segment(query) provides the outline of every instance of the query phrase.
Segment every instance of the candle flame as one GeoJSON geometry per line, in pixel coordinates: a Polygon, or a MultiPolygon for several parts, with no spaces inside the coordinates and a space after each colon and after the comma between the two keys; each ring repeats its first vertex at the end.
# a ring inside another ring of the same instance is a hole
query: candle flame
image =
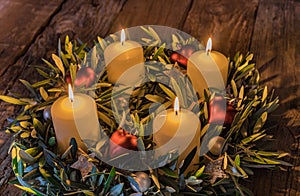
{"type": "Polygon", "coordinates": [[[212,49],[212,40],[210,37],[207,42],[206,49],[207,56],[211,51],[212,49]]]}
{"type": "Polygon", "coordinates": [[[68,95],[70,102],[72,102],[73,104],[74,99],[74,95],[71,84],[68,84],[68,95]]]}
{"type": "Polygon", "coordinates": [[[174,109],[175,115],[178,115],[179,109],[179,101],[178,97],[176,97],[174,103],[174,109]]]}
{"type": "Polygon", "coordinates": [[[121,37],[120,41],[121,39],[121,44],[123,45],[125,41],[125,32],[123,28],[121,31],[121,37]]]}

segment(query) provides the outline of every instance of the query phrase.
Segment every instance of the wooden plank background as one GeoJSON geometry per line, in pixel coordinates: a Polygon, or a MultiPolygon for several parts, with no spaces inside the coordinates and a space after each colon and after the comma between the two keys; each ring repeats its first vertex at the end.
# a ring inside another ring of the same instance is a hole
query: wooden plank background
{"type": "MultiPolygon", "coordinates": [[[[168,26],[179,29],[195,37],[200,41],[204,41],[212,35],[214,49],[218,50],[229,56],[233,56],[237,50],[245,54],[248,50],[254,54],[254,58],[261,72],[262,84],[268,85],[269,89],[274,88],[281,101],[280,109],[270,119],[278,124],[273,130],[275,138],[274,147],[291,153],[291,157],[286,160],[293,162],[294,166],[286,171],[257,170],[255,175],[245,182],[255,195],[300,195],[300,114],[299,110],[300,88],[300,56],[296,49],[300,50],[300,2],[296,0],[169,0],[162,1],[150,0],[54,0],[50,1],[42,0],[0,0],[0,94],[8,94],[10,90],[21,93],[27,93],[17,79],[25,78],[33,82],[38,79],[33,73],[30,64],[41,64],[41,58],[49,59],[50,55],[56,51],[58,38],[64,38],[66,34],[73,38],[79,38],[84,42],[92,43],[98,35],[104,37],[110,33],[114,33],[122,28],[148,24],[168,26]]],[[[12,174],[9,157],[7,151],[12,140],[12,136],[0,131],[0,195],[21,195],[20,191],[11,186],[6,184],[12,174]]],[[[4,127],[6,123],[6,118],[12,116],[18,112],[19,108],[0,102],[0,127],[4,127]]]]}

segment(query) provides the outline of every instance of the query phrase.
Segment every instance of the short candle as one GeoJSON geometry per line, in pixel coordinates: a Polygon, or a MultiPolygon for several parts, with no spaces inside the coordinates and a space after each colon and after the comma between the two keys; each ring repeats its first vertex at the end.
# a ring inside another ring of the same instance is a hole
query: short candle
{"type": "Polygon", "coordinates": [[[166,111],[160,112],[155,118],[153,122],[153,139],[156,145],[154,150],[156,154],[155,157],[158,158],[158,157],[168,153],[171,150],[178,150],[179,154],[178,163],[181,163],[194,148],[197,147],[197,151],[195,156],[191,163],[189,170],[194,169],[193,165],[199,162],[200,131],[200,122],[197,116],[192,112],[188,110],[184,109],[179,110],[179,102],[177,96],[174,105],[174,109],[169,109],[166,111]]]}
{"type": "Polygon", "coordinates": [[[194,53],[189,57],[187,65],[187,74],[190,79],[195,90],[200,95],[198,96],[203,97],[204,90],[212,87],[217,89],[224,90],[227,82],[228,66],[228,59],[221,53],[216,51],[212,51],[212,41],[210,37],[207,43],[206,50],[198,51],[194,53]]]}
{"type": "Polygon", "coordinates": [[[78,145],[81,149],[86,151],[87,148],[83,141],[91,142],[92,141],[97,142],[100,138],[100,130],[97,112],[96,104],[93,98],[89,96],[84,94],[78,93],[73,94],[72,89],[70,84],[69,87],[69,96],[63,96],[56,100],[51,107],[51,111],[59,152],[62,153],[69,147],[70,140],[73,136],[75,138],[78,145]]]}
{"type": "Polygon", "coordinates": [[[121,42],[115,42],[107,46],[104,52],[104,57],[106,65],[107,76],[109,81],[114,84],[117,83],[129,85],[133,85],[142,79],[145,73],[144,62],[144,58],[142,46],[138,43],[134,41],[128,40],[125,41],[125,32],[122,28],[121,35],[121,42]],[[127,70],[126,78],[121,81],[118,81],[120,78],[127,70]],[[128,70],[134,66],[136,66],[134,70],[128,70]]]}

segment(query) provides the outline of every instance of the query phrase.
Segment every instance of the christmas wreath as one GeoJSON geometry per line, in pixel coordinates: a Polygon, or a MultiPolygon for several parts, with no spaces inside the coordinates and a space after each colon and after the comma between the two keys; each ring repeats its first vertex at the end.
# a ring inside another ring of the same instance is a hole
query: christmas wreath
{"type": "Polygon", "coordinates": [[[134,196],[143,195],[252,195],[251,191],[238,182],[253,174],[252,168],[278,168],[291,165],[281,160],[288,153],[267,151],[263,146],[273,138],[269,135],[267,118],[278,106],[279,100],[274,96],[274,92],[269,93],[268,88],[259,85],[260,75],[252,60],[253,55],[249,53],[245,55],[237,53],[233,58],[229,58],[229,65],[225,97],[220,95],[219,90],[205,91],[201,99],[195,99],[195,91],[188,86],[183,90],[177,87],[188,79],[183,75],[175,78],[172,73],[173,68],[185,74],[187,62],[187,57],[195,51],[204,48],[192,38],[184,39],[179,33],[172,35],[172,50],[168,49],[152,27],[140,27],[149,36],[141,40],[148,45],[143,47],[146,71],[147,82],[135,87],[128,100],[124,100],[121,95],[124,89],[117,92],[113,91],[114,84],[108,81],[103,58],[103,53],[106,47],[118,38],[110,35],[110,41],[98,37],[94,47],[89,48],[79,40],[71,42],[67,36],[63,45],[59,41],[58,54],[52,54],[52,60],[44,60],[46,66],[36,66],[36,71],[44,78],[36,83],[31,84],[25,80],[20,80],[31,93],[29,98],[12,92],[10,96],[1,95],[0,99],[6,102],[23,106],[22,112],[14,119],[10,119],[6,131],[13,134],[15,139],[9,151],[12,157],[12,165],[15,177],[10,183],[30,194],[41,195],[130,195],[134,196]],[[125,148],[140,151],[146,151],[154,148],[153,135],[141,136],[137,133],[151,131],[152,127],[142,126],[156,115],[149,110],[157,110],[170,107],[175,97],[179,96],[191,110],[198,108],[197,115],[201,123],[200,143],[209,150],[199,158],[196,170],[189,170],[191,162],[195,155],[195,149],[189,153],[182,163],[177,164],[177,160],[168,160],[172,153],[157,160],[160,167],[137,172],[116,168],[101,160],[101,156],[108,154],[115,160],[123,157],[122,152],[112,148],[111,142],[99,141],[95,147],[85,151],[79,148],[75,139],[71,139],[68,148],[62,153],[58,152],[55,132],[52,121],[50,107],[58,98],[66,94],[68,84],[75,86],[78,92],[85,92],[95,98],[99,120],[103,130],[113,141],[125,148]],[[112,104],[129,104],[129,109],[125,111],[112,111],[112,104]],[[131,120],[135,121],[122,129],[115,118],[122,122],[131,120]],[[226,118],[223,125],[218,124],[218,114],[226,118]],[[220,103],[225,101],[227,105],[225,109],[218,108],[220,103]],[[127,144],[120,142],[120,137],[126,137],[127,144]],[[158,83],[157,80],[164,81],[164,84],[158,83]]]}

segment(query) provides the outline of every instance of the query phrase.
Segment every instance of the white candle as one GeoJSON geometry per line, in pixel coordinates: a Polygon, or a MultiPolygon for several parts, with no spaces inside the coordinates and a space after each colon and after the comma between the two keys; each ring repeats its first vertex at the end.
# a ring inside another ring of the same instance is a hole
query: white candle
{"type": "Polygon", "coordinates": [[[160,156],[164,155],[173,150],[177,150],[179,154],[178,163],[179,164],[185,159],[190,152],[196,147],[198,148],[195,156],[190,165],[189,170],[195,169],[196,167],[192,165],[199,163],[200,130],[200,122],[197,116],[192,112],[188,110],[184,109],[179,110],[179,104],[178,99],[176,96],[174,107],[174,111],[173,109],[169,109],[158,114],[155,118],[153,122],[153,139],[156,145],[154,151],[155,149],[155,157],[157,158],[160,156]]]}
{"type": "Polygon", "coordinates": [[[134,41],[129,40],[125,41],[125,32],[122,28],[121,35],[121,41],[113,43],[108,46],[107,47],[104,52],[104,56],[106,65],[106,69],[108,77],[108,80],[112,83],[117,83],[129,85],[133,85],[139,81],[143,78],[145,72],[144,65],[144,59],[142,46],[138,43],[134,41]],[[118,81],[126,71],[126,76],[122,81],[118,81]],[[137,66],[133,69],[128,69],[133,67],[133,66],[137,66]]]}
{"type": "Polygon", "coordinates": [[[213,87],[224,91],[227,80],[228,68],[228,60],[222,53],[215,51],[211,51],[212,45],[211,38],[207,41],[206,51],[202,50],[194,53],[189,57],[187,67],[187,74],[191,81],[194,88],[198,93],[200,97],[203,97],[204,88],[205,89],[213,87]]]}
{"type": "Polygon", "coordinates": [[[54,102],[51,108],[51,113],[57,141],[59,152],[62,153],[69,147],[70,139],[74,137],[79,147],[86,151],[87,149],[86,145],[82,141],[82,140],[90,143],[92,141],[96,143],[100,138],[100,131],[98,118],[96,104],[93,98],[87,95],[78,93],[73,94],[70,83],[69,86],[69,97],[65,96],[61,97],[54,102]]]}

